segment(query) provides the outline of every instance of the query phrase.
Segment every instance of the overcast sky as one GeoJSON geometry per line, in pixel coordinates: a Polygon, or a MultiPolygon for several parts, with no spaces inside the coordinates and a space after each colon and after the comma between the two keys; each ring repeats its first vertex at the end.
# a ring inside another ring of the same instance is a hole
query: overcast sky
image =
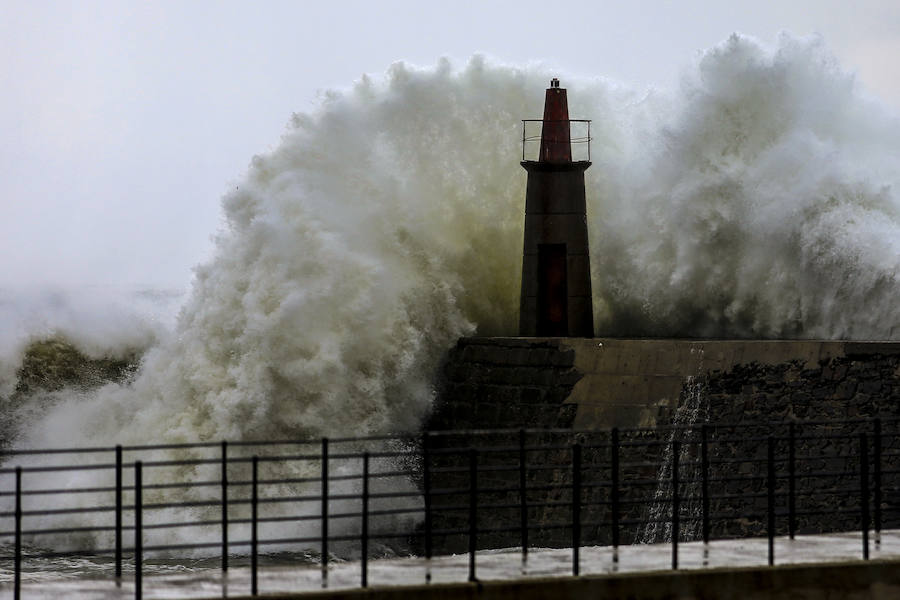
{"type": "Polygon", "coordinates": [[[220,226],[219,199],[227,187],[241,179],[252,156],[275,146],[291,114],[313,109],[322,90],[348,87],[364,73],[380,76],[395,60],[426,66],[445,56],[462,66],[474,52],[505,63],[543,62],[566,74],[611,78],[640,87],[670,88],[698,53],[738,31],[771,43],[782,29],[800,35],[820,33],[845,67],[856,71],[864,86],[900,112],[900,3],[895,0],[663,1],[510,2],[344,1],[243,2],[161,1],[59,2],[0,0],[0,286],[22,283],[115,284],[185,287],[191,278],[190,267],[210,255],[210,236],[220,226]]]}

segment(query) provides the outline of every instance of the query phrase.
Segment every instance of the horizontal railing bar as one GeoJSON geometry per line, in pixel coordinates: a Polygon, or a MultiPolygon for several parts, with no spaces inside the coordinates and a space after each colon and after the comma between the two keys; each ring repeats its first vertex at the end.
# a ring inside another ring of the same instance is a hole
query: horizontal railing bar
{"type": "MultiPolygon", "coordinates": [[[[146,524],[142,524],[142,528],[146,530],[153,529],[168,529],[180,527],[192,527],[215,526],[221,526],[222,522],[220,518],[215,520],[208,520],[174,523],[146,524]]],[[[233,519],[230,523],[234,523],[233,519]]],[[[134,529],[131,526],[129,529],[134,529]]]]}
{"type": "MultiPolygon", "coordinates": [[[[111,507],[98,507],[76,508],[51,509],[37,510],[23,510],[20,514],[24,517],[69,514],[89,513],[106,512],[113,512],[117,509],[113,506],[111,507]]],[[[0,517],[11,517],[16,513],[10,512],[8,513],[0,513],[0,517]]]]}
{"type": "MultiPolygon", "coordinates": [[[[371,459],[380,458],[393,458],[409,456],[411,455],[408,451],[370,451],[369,454],[371,459]]],[[[353,453],[329,453],[329,460],[362,460],[364,452],[355,452],[353,453]]]]}
{"type": "MultiPolygon", "coordinates": [[[[114,487],[100,487],[96,488],[82,488],[60,489],[49,489],[27,490],[21,490],[21,497],[47,495],[72,494],[95,493],[106,493],[113,492],[117,489],[114,487]]],[[[0,496],[15,496],[16,491],[10,492],[0,492],[0,496]]]]}
{"type": "Polygon", "coordinates": [[[644,441],[621,441],[619,445],[620,448],[633,447],[646,448],[664,446],[670,445],[671,441],[664,439],[658,439],[660,440],[644,441]]]}
{"type": "MultiPolygon", "coordinates": [[[[206,543],[155,545],[143,545],[142,548],[144,552],[179,550],[192,550],[208,548],[221,548],[221,542],[206,542],[206,543]]],[[[229,547],[244,545],[249,545],[249,542],[246,543],[229,541],[229,547]]]]}
{"type": "MultiPolygon", "coordinates": [[[[187,466],[214,465],[220,465],[222,462],[220,458],[202,458],[200,459],[160,460],[148,460],[142,462],[144,468],[151,467],[157,468],[162,467],[187,466]]],[[[232,464],[244,462],[252,462],[252,458],[247,459],[239,458],[228,459],[228,464],[232,464]]]]}
{"type": "Polygon", "coordinates": [[[81,453],[98,453],[115,452],[116,446],[98,447],[91,447],[86,447],[58,448],[36,449],[17,449],[3,450],[0,455],[11,456],[43,455],[58,454],[81,453]]]}
{"type": "MultiPolygon", "coordinates": [[[[221,499],[217,498],[213,499],[192,501],[174,502],[152,503],[144,503],[142,506],[144,510],[156,510],[170,508],[191,508],[213,506],[221,506],[221,499]]],[[[234,503],[233,501],[229,501],[230,503],[234,503]]]]}
{"type": "MultiPolygon", "coordinates": [[[[21,467],[23,475],[28,473],[49,472],[80,471],[100,470],[113,469],[116,467],[115,463],[108,464],[86,465],[55,465],[39,467],[21,467]]],[[[0,470],[0,474],[12,474],[16,472],[16,468],[5,468],[0,470]]]]}
{"type": "MultiPolygon", "coordinates": [[[[268,485],[291,484],[317,483],[322,481],[322,477],[305,477],[303,478],[267,479],[258,479],[257,484],[259,486],[268,485]]],[[[228,480],[228,488],[237,487],[247,487],[253,484],[252,480],[228,480]]],[[[331,476],[327,480],[332,481],[331,476]]],[[[216,483],[219,485],[222,483],[218,482],[216,483]]]]}
{"type": "Polygon", "coordinates": [[[598,480],[594,481],[581,482],[581,486],[584,488],[593,488],[597,489],[610,488],[612,487],[612,482],[605,480],[598,480]]]}
{"type": "MultiPolygon", "coordinates": [[[[184,489],[202,487],[207,487],[220,486],[222,481],[201,481],[199,482],[171,483],[149,484],[142,484],[143,490],[154,489],[184,489]]],[[[122,486],[122,491],[134,491],[134,486],[122,486]]]]}
{"type": "Polygon", "coordinates": [[[845,471],[820,471],[808,473],[799,473],[795,476],[799,479],[813,479],[832,478],[843,477],[858,478],[858,472],[854,472],[853,470],[847,470],[845,471]]]}

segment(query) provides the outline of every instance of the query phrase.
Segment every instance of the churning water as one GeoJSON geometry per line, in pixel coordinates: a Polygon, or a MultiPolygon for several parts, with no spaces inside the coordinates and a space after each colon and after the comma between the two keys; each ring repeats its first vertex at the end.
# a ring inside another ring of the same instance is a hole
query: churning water
{"type": "MultiPolygon", "coordinates": [[[[593,118],[593,165],[587,172],[597,332],[605,334],[765,337],[883,338],[900,336],[898,253],[900,242],[900,119],[864,92],[818,40],[783,36],[773,49],[735,35],[701,55],[674,92],[637,92],[601,79],[581,80],[541,67],[509,67],[474,58],[459,71],[443,61],[428,70],[395,64],[382,79],[364,78],[348,90],[330,93],[316,112],[294,115],[278,148],[253,159],[245,180],[222,200],[226,226],[217,234],[215,258],[197,269],[193,288],[170,331],[146,337],[139,367],[131,379],[88,392],[47,394],[3,407],[30,415],[19,423],[14,444],[21,447],[309,437],[416,429],[432,403],[432,380],[442,353],[462,335],[516,332],[525,175],[519,165],[522,118],[540,117],[543,90],[552,76],[563,76],[573,118],[593,118]]],[[[0,394],[12,395],[23,342],[2,359],[0,394]]],[[[124,334],[109,331],[109,353],[116,352],[124,334]]],[[[102,355],[95,335],[88,352],[102,355]]]]}
{"type": "MultiPolygon", "coordinates": [[[[703,368],[704,349],[691,347],[691,354],[699,353],[697,374],[686,377],[682,390],[682,396],[671,418],[672,429],[662,449],[660,464],[657,474],[658,485],[645,510],[645,522],[638,531],[637,540],[643,544],[648,544],[671,541],[673,536],[673,510],[672,499],[674,490],[673,453],[675,440],[681,444],[678,457],[679,495],[682,499],[679,514],[694,516],[701,514],[701,481],[702,473],[699,461],[699,449],[703,424],[707,421],[709,409],[705,386],[706,377],[703,368]]],[[[702,535],[702,521],[695,519],[688,519],[679,526],[679,540],[696,540],[702,535]]]]}

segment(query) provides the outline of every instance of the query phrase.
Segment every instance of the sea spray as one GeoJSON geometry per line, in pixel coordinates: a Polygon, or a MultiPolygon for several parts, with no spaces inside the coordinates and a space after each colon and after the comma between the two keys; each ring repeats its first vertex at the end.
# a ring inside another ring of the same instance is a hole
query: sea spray
{"type": "Polygon", "coordinates": [[[226,225],[217,236],[214,259],[197,268],[193,289],[172,331],[145,353],[134,379],[87,394],[58,395],[15,441],[23,447],[314,437],[416,429],[431,408],[433,378],[442,353],[464,334],[515,334],[523,218],[524,174],[518,164],[521,118],[539,116],[543,89],[552,76],[561,76],[570,93],[572,117],[593,118],[593,163],[587,181],[597,333],[604,334],[764,337],[896,338],[900,212],[896,188],[900,173],[900,123],[840,69],[820,39],[783,36],[773,49],[735,35],[700,57],[675,93],[639,93],[603,80],[582,81],[542,67],[510,68],[475,58],[458,71],[445,60],[429,70],[395,64],[382,79],[365,77],[348,91],[329,92],[315,113],[294,115],[278,148],[253,160],[246,178],[222,201],[226,225]]]}
{"type": "Polygon", "coordinates": [[[639,543],[648,544],[672,541],[673,528],[672,524],[673,510],[672,499],[674,491],[673,463],[674,441],[679,443],[678,464],[678,478],[681,483],[679,489],[681,522],[679,540],[691,541],[698,538],[703,522],[697,517],[700,513],[702,471],[700,461],[701,428],[708,419],[709,405],[705,387],[704,358],[704,348],[700,346],[691,348],[691,353],[697,357],[697,374],[688,376],[684,382],[678,405],[672,415],[670,432],[661,448],[660,463],[656,478],[658,485],[646,507],[636,538],[639,543]]]}
{"type": "Polygon", "coordinates": [[[894,339],[900,306],[889,298],[896,293],[900,248],[897,183],[900,172],[900,121],[860,90],[852,75],[841,70],[820,39],[799,39],[784,35],[776,48],[768,51],[752,40],[735,36],[702,55],[695,68],[685,74],[674,112],[649,141],[642,157],[631,157],[634,186],[625,183],[600,213],[592,211],[595,287],[607,308],[598,320],[598,331],[621,334],[729,337],[894,339]]]}

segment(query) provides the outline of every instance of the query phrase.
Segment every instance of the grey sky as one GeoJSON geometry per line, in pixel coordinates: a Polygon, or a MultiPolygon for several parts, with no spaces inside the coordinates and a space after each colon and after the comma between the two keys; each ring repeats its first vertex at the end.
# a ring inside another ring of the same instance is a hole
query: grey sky
{"type": "Polygon", "coordinates": [[[782,29],[801,35],[820,32],[845,67],[856,70],[863,85],[900,111],[900,82],[894,67],[900,52],[900,3],[893,1],[693,1],[569,2],[563,10],[557,2],[325,2],[27,2],[0,0],[0,135],[0,285],[20,282],[149,284],[181,287],[190,280],[190,267],[210,253],[209,237],[219,225],[219,198],[230,184],[241,179],[251,156],[274,146],[292,112],[313,109],[322,90],[349,85],[364,73],[379,75],[397,59],[428,66],[444,55],[461,65],[476,51],[511,65],[537,60],[572,74],[606,77],[639,86],[671,87],[696,54],[737,31],[771,42],[782,29]]]}

